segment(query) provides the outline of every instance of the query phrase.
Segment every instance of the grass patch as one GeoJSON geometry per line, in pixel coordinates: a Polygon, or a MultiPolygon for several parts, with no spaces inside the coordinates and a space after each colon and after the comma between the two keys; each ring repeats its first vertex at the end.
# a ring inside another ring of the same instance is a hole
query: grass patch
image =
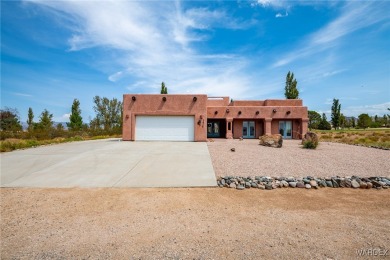
{"type": "Polygon", "coordinates": [[[23,139],[9,138],[2,141],[0,141],[0,151],[3,152],[8,152],[13,151],[19,149],[24,149],[36,147],[44,145],[58,144],[63,143],[79,141],[90,140],[96,140],[110,138],[119,138],[122,136],[118,135],[111,135],[113,136],[105,135],[100,135],[102,136],[85,137],[81,136],[67,137],[69,138],[58,137],[53,139],[45,140],[27,139],[23,139]]]}
{"type": "Polygon", "coordinates": [[[357,144],[367,146],[372,146],[386,148],[390,148],[390,130],[386,128],[378,128],[376,129],[359,129],[327,130],[315,131],[321,141],[336,142],[340,143],[353,144],[357,144]]]}

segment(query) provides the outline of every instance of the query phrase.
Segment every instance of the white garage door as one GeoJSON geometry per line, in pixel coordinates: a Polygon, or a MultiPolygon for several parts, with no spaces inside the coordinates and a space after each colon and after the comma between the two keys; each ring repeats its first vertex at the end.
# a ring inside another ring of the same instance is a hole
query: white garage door
{"type": "Polygon", "coordinates": [[[151,140],[176,141],[194,141],[194,116],[136,116],[135,140],[151,140]]]}

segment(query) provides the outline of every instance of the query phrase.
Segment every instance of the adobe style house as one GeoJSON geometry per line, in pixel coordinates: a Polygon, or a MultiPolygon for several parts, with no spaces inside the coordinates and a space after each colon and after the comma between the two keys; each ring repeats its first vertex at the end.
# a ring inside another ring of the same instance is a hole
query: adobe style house
{"type": "Polygon", "coordinates": [[[123,140],[149,140],[184,141],[205,141],[209,138],[256,138],[265,134],[282,134],[285,139],[300,139],[307,132],[308,124],[308,111],[300,99],[252,101],[230,101],[229,97],[209,97],[203,94],[187,94],[183,95],[169,94],[125,94],[123,98],[123,140]]]}

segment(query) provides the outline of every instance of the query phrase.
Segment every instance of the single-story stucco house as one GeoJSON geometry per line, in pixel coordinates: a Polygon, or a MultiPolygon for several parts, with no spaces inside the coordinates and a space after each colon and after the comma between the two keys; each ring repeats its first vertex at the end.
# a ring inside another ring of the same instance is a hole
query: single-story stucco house
{"type": "Polygon", "coordinates": [[[227,97],[209,97],[204,94],[187,94],[183,95],[169,94],[124,94],[123,99],[123,140],[154,140],[177,141],[205,141],[209,138],[256,138],[265,134],[281,134],[284,139],[301,139],[308,129],[308,111],[301,99],[273,100],[261,100],[246,101],[242,100],[232,101],[227,97]]]}

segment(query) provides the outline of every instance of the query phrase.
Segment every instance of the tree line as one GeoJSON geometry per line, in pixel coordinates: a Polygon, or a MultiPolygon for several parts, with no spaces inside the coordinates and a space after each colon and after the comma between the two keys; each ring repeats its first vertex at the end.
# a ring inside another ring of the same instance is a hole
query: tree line
{"type": "Polygon", "coordinates": [[[89,123],[85,123],[81,115],[80,102],[78,99],[74,99],[71,107],[71,111],[66,131],[62,124],[55,125],[52,114],[45,108],[39,116],[38,121],[34,121],[35,117],[32,107],[28,108],[27,125],[27,131],[23,131],[22,125],[20,121],[18,110],[6,107],[0,110],[0,120],[1,140],[8,138],[34,138],[39,140],[60,137],[68,137],[78,135],[87,135],[91,136],[100,135],[110,135],[121,134],[122,130],[122,121],[123,111],[122,102],[115,98],[109,99],[105,97],[95,96],[93,99],[94,104],[93,108],[96,114],[94,118],[89,123]]]}
{"type": "Polygon", "coordinates": [[[308,111],[309,123],[309,129],[330,130],[333,128],[335,129],[354,128],[359,128],[363,129],[367,128],[390,127],[390,115],[385,113],[382,117],[377,115],[372,117],[365,113],[360,114],[357,118],[353,117],[346,117],[341,111],[341,105],[338,98],[337,100],[334,97],[331,109],[331,118],[330,123],[327,118],[324,112],[321,116],[318,112],[310,110],[308,111]]]}

